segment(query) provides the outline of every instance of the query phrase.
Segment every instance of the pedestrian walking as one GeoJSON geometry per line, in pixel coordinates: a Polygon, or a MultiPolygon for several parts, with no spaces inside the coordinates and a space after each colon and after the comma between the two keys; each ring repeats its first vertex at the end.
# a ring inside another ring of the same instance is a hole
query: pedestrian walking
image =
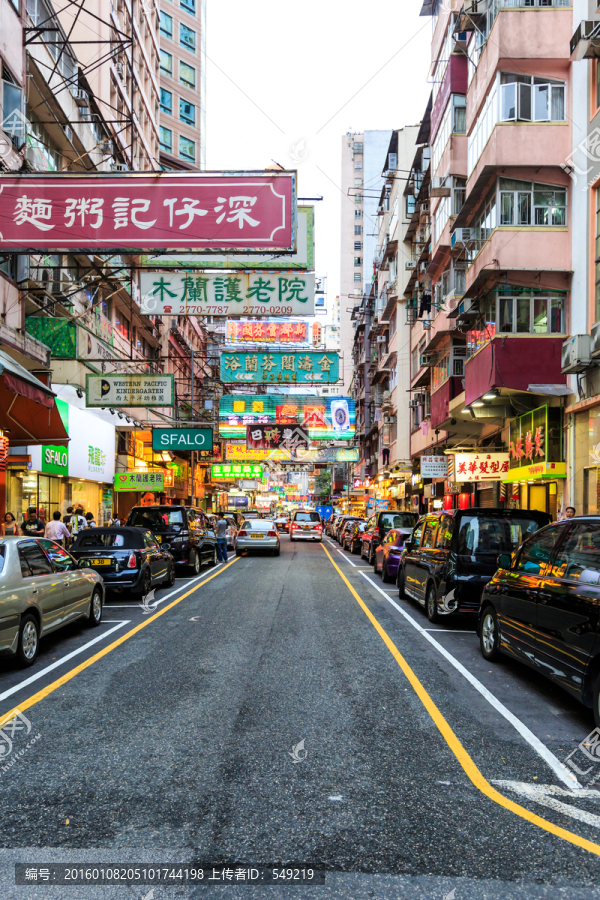
{"type": "Polygon", "coordinates": [[[85,528],[95,528],[96,526],[96,522],[95,522],[93,514],[89,511],[85,516],[85,528]]]}
{"type": "Polygon", "coordinates": [[[228,562],[227,545],[227,532],[228,524],[222,513],[219,513],[216,525],[217,551],[219,561],[228,562]]]}
{"type": "Polygon", "coordinates": [[[44,524],[37,516],[37,508],[34,506],[28,508],[28,518],[22,522],[21,528],[22,534],[26,536],[43,536],[45,528],[44,524]]]}
{"type": "Polygon", "coordinates": [[[1,532],[2,536],[15,536],[19,534],[19,527],[14,516],[11,512],[5,512],[4,520],[1,525],[1,532]]]}
{"type": "Polygon", "coordinates": [[[70,533],[67,527],[61,520],[61,514],[58,510],[53,513],[53,520],[46,525],[44,533],[44,537],[57,542],[64,546],[65,546],[64,541],[68,541],[70,538],[70,533]]]}

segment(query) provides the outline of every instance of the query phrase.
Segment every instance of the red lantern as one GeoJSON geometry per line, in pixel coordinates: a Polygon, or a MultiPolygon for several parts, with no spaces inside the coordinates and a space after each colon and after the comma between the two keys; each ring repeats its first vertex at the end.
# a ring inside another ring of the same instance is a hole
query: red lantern
{"type": "Polygon", "coordinates": [[[471,493],[460,493],[458,496],[458,503],[459,509],[466,509],[470,508],[471,497],[471,493]]]}
{"type": "Polygon", "coordinates": [[[444,510],[452,510],[453,508],[453,496],[450,494],[448,494],[444,496],[443,505],[444,510]]]}

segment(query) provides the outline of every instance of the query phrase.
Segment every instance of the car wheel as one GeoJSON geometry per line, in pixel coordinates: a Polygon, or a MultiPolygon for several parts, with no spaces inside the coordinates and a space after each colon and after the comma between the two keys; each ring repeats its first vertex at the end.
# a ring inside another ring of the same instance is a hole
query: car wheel
{"type": "Polygon", "coordinates": [[[360,549],[360,558],[364,560],[365,558],[366,560],[364,549],[364,543],[362,543],[360,549]]]}
{"type": "Polygon", "coordinates": [[[392,580],[389,575],[387,568],[387,564],[386,560],[384,560],[382,568],[382,581],[385,583],[390,583],[392,580]]]}
{"type": "Polygon", "coordinates": [[[274,552],[274,556],[278,557],[279,555],[280,557],[280,547],[278,547],[274,552]]]}
{"type": "Polygon", "coordinates": [[[378,574],[379,572],[378,567],[377,558],[376,554],[374,554],[373,561],[373,568],[374,574],[378,574]]]}
{"type": "Polygon", "coordinates": [[[370,548],[369,553],[368,559],[368,563],[375,566],[376,564],[376,553],[372,550],[374,549],[370,548]]]}
{"type": "Polygon", "coordinates": [[[426,599],[426,611],[428,619],[431,623],[435,623],[439,621],[439,615],[437,605],[436,591],[434,587],[431,583],[427,588],[426,599]]]}
{"type": "Polygon", "coordinates": [[[39,643],[39,628],[36,618],[31,614],[27,614],[21,621],[19,630],[17,654],[18,660],[21,666],[26,667],[31,666],[35,661],[38,653],[39,643]]]}
{"type": "Polygon", "coordinates": [[[487,606],[484,611],[481,621],[480,632],[480,646],[482,654],[487,661],[496,661],[499,657],[500,653],[498,648],[499,638],[497,617],[494,610],[491,606],[487,606]]]}
{"type": "Polygon", "coordinates": [[[211,559],[209,563],[210,566],[213,567],[217,565],[218,559],[217,551],[216,546],[213,550],[211,559]]]}
{"type": "Polygon", "coordinates": [[[238,557],[242,556],[242,551],[237,549],[236,550],[236,556],[238,557]]]}
{"type": "Polygon", "coordinates": [[[175,567],[172,563],[169,568],[166,582],[166,586],[171,587],[175,585],[176,580],[176,576],[175,567]]]}
{"type": "Polygon", "coordinates": [[[193,575],[199,575],[201,567],[201,562],[200,557],[197,550],[192,550],[189,557],[189,566],[191,569],[193,575]]]}
{"type": "Polygon", "coordinates": [[[92,595],[90,606],[90,611],[87,622],[90,627],[96,627],[101,623],[103,610],[102,601],[102,595],[99,589],[95,589],[92,595]]]}
{"type": "Polygon", "coordinates": [[[404,574],[399,565],[398,569],[397,582],[398,590],[398,594],[400,599],[406,599],[406,596],[404,588],[404,574]]]}
{"type": "Polygon", "coordinates": [[[151,573],[149,568],[146,568],[144,572],[142,582],[141,593],[143,597],[147,596],[150,592],[152,588],[152,578],[151,573]]]}

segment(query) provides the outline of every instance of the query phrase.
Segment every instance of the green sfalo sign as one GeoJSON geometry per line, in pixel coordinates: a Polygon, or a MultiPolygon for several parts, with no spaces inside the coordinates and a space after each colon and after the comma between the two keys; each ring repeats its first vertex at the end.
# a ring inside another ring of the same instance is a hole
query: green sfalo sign
{"type": "Polygon", "coordinates": [[[197,428],[153,428],[152,433],[152,450],[157,453],[166,450],[178,451],[186,450],[206,450],[211,451],[213,447],[213,430],[209,427],[199,427],[197,428]]]}

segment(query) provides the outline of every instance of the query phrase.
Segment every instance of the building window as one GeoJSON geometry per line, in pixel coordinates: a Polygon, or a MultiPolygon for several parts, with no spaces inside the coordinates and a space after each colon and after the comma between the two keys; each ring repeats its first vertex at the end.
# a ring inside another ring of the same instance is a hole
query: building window
{"type": "Polygon", "coordinates": [[[355,251],[359,251],[362,250],[362,242],[358,241],[355,241],[354,244],[354,249],[355,251]]]}
{"type": "Polygon", "coordinates": [[[500,106],[499,115],[500,121],[565,121],[565,83],[551,79],[505,73],[501,73],[500,80],[500,106]]]}
{"type": "Polygon", "coordinates": [[[356,159],[354,163],[354,170],[357,171],[362,171],[362,160],[356,159]]]}
{"type": "Polygon", "coordinates": [[[180,7],[189,13],[195,16],[196,8],[196,0],[180,0],[180,7]]]}
{"type": "Polygon", "coordinates": [[[362,202],[362,195],[360,194],[356,194],[355,197],[355,203],[357,204],[361,204],[362,202]]]}
{"type": "Polygon", "coordinates": [[[434,141],[432,146],[431,157],[431,171],[435,172],[439,165],[442,155],[451,136],[453,133],[466,134],[466,96],[461,94],[452,94],[443,116],[434,141]]]}
{"type": "Polygon", "coordinates": [[[361,235],[362,233],[362,226],[360,225],[355,225],[354,228],[354,234],[357,235],[361,235]]]}
{"type": "Polygon", "coordinates": [[[195,68],[181,61],[179,62],[179,74],[180,82],[188,87],[193,88],[195,87],[195,68]]]}
{"type": "Polygon", "coordinates": [[[184,24],[180,22],[180,44],[187,49],[195,52],[196,46],[196,32],[184,24]]]}
{"type": "Polygon", "coordinates": [[[362,277],[361,273],[354,273],[354,281],[355,283],[359,283],[362,281],[362,277]]]}
{"type": "Polygon", "coordinates": [[[361,266],[362,264],[362,258],[360,257],[354,257],[354,266],[361,266]]]}
{"type": "Polygon", "coordinates": [[[172,152],[172,132],[168,129],[163,126],[159,126],[159,141],[160,149],[170,153],[172,152]]]}
{"type": "Polygon", "coordinates": [[[355,187],[362,187],[363,183],[363,179],[361,178],[355,178],[354,183],[355,187]]]}
{"type": "Polygon", "coordinates": [[[163,72],[172,77],[173,73],[173,58],[171,54],[161,49],[160,52],[160,68],[163,72]]]}
{"type": "Polygon", "coordinates": [[[362,154],[363,152],[363,142],[354,142],[353,147],[353,152],[362,154]]]}
{"type": "Polygon", "coordinates": [[[565,294],[558,292],[546,292],[546,295],[533,293],[527,290],[507,285],[505,290],[491,293],[483,304],[482,317],[475,327],[467,333],[467,357],[471,356],[490,341],[497,334],[565,334],[565,294]]]}
{"type": "Polygon", "coordinates": [[[127,339],[129,339],[131,334],[131,327],[129,319],[124,316],[121,312],[117,311],[115,317],[115,328],[121,335],[127,339]]]}
{"type": "Polygon", "coordinates": [[[162,11],[160,13],[160,33],[171,40],[173,36],[173,18],[162,11]]]}
{"type": "Polygon", "coordinates": [[[500,188],[500,225],[521,225],[566,226],[566,203],[567,194],[565,188],[527,182],[511,179],[501,178],[499,182],[500,188]]]}
{"type": "Polygon", "coordinates": [[[172,93],[168,91],[161,87],[160,92],[160,111],[171,116],[172,112],[172,93]]]}
{"type": "Polygon", "coordinates": [[[180,119],[184,122],[190,125],[195,125],[195,105],[180,97],[179,111],[180,119]]]}
{"type": "Polygon", "coordinates": [[[354,217],[357,218],[362,218],[362,211],[360,210],[355,210],[354,213],[354,217]]]}
{"type": "Polygon", "coordinates": [[[195,161],[195,142],[183,136],[179,136],[179,153],[180,157],[191,161],[195,161]]]}

